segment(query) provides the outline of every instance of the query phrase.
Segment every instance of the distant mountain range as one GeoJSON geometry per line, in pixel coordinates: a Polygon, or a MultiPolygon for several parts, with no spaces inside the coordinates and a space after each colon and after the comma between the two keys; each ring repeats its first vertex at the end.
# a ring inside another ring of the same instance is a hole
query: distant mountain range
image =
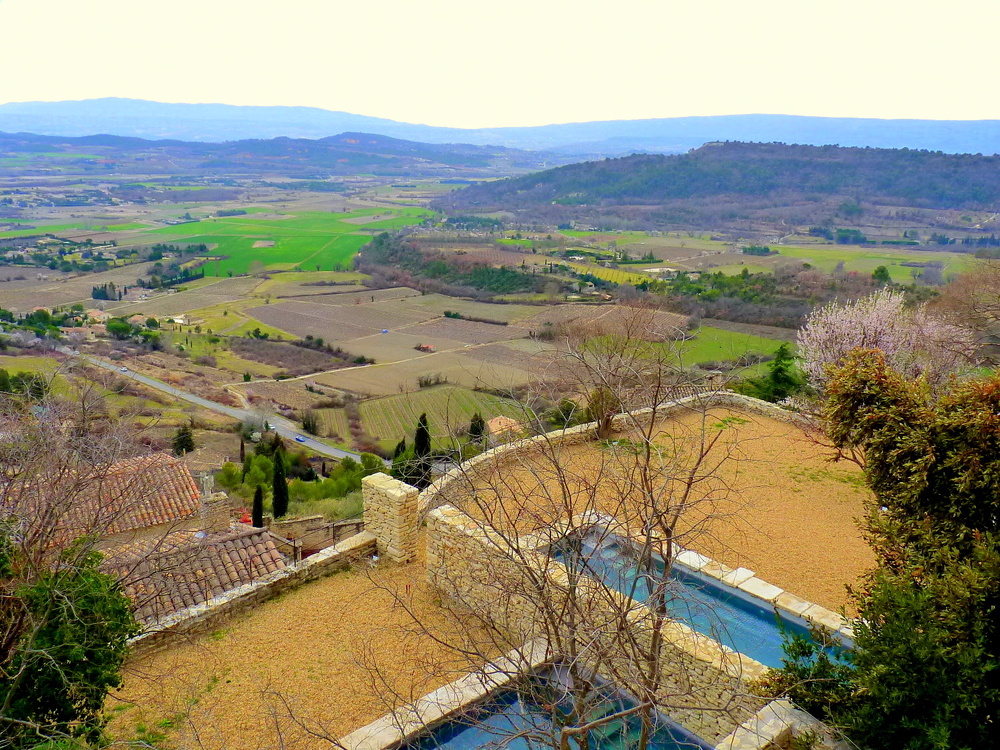
{"type": "Polygon", "coordinates": [[[93,135],[74,137],[0,132],[1,155],[27,157],[8,161],[3,171],[24,175],[52,174],[54,169],[64,173],[100,174],[104,173],[197,176],[246,174],[279,175],[308,178],[369,173],[403,177],[492,177],[523,173],[570,162],[570,156],[492,146],[420,143],[380,135],[352,132],[319,139],[290,138],[252,139],[216,143],[175,140],[155,140],[115,135],[93,135]]]}
{"type": "Polygon", "coordinates": [[[77,101],[12,103],[0,105],[0,131],[66,136],[105,134],[145,138],[211,142],[280,137],[318,139],[344,132],[362,132],[427,143],[460,143],[557,152],[572,156],[616,156],[635,152],[680,153],[712,141],[745,141],[922,149],[952,153],[1000,154],[1000,121],[894,120],[816,117],[761,114],[608,121],[525,127],[465,129],[428,126],[308,107],[237,106],[216,104],[173,104],[121,98],[106,98],[77,101]]]}

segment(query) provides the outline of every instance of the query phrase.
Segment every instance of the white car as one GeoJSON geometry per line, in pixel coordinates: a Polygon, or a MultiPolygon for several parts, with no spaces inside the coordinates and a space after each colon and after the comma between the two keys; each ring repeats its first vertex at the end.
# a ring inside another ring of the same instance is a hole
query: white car
{"type": "Polygon", "coordinates": [[[124,366],[123,366],[119,368],[119,371],[125,373],[129,372],[128,368],[124,366]]]}

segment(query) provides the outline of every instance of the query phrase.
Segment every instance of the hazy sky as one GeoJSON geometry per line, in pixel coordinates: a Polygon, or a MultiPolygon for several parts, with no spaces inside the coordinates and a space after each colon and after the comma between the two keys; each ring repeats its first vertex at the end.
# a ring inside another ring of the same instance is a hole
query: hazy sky
{"type": "Polygon", "coordinates": [[[463,127],[526,125],[592,120],[749,113],[948,119],[1000,119],[1000,99],[992,90],[998,65],[992,34],[1000,17],[1000,4],[991,2],[898,0],[683,0],[197,0],[0,0],[0,102],[118,96],[177,102],[312,106],[415,122],[463,127]]]}

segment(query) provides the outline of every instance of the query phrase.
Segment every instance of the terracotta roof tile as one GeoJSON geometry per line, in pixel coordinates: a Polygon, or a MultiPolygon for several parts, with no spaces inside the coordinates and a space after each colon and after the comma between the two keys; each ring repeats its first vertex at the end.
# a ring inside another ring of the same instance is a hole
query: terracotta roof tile
{"type": "Polygon", "coordinates": [[[201,535],[190,532],[178,532],[162,552],[145,555],[113,555],[104,563],[105,569],[120,576],[124,590],[136,603],[136,617],[140,622],[151,623],[181,609],[201,603],[226,591],[254,581],[270,572],[282,569],[288,564],[268,531],[250,528],[218,534],[201,535]]]}
{"type": "Polygon", "coordinates": [[[26,485],[21,493],[2,499],[3,510],[33,522],[43,514],[56,542],[85,533],[111,536],[148,527],[179,522],[197,515],[201,507],[200,492],[189,470],[183,462],[169,454],[157,453],[119,462],[93,476],[68,473],[55,480],[55,486],[42,488],[26,485]],[[65,495],[65,502],[52,504],[52,493],[65,495]]]}

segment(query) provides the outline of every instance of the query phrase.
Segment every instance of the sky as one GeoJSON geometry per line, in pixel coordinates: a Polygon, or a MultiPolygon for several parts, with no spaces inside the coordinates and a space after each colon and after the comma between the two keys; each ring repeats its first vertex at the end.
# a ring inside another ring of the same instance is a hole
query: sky
{"type": "Polygon", "coordinates": [[[0,54],[5,70],[0,75],[0,102],[49,101],[116,96],[171,102],[205,102],[244,105],[301,105],[440,126],[495,127],[598,120],[755,113],[887,118],[1000,119],[1000,99],[991,90],[998,64],[991,35],[1000,20],[1000,3],[909,0],[757,0],[273,0],[0,0],[0,54]]]}

